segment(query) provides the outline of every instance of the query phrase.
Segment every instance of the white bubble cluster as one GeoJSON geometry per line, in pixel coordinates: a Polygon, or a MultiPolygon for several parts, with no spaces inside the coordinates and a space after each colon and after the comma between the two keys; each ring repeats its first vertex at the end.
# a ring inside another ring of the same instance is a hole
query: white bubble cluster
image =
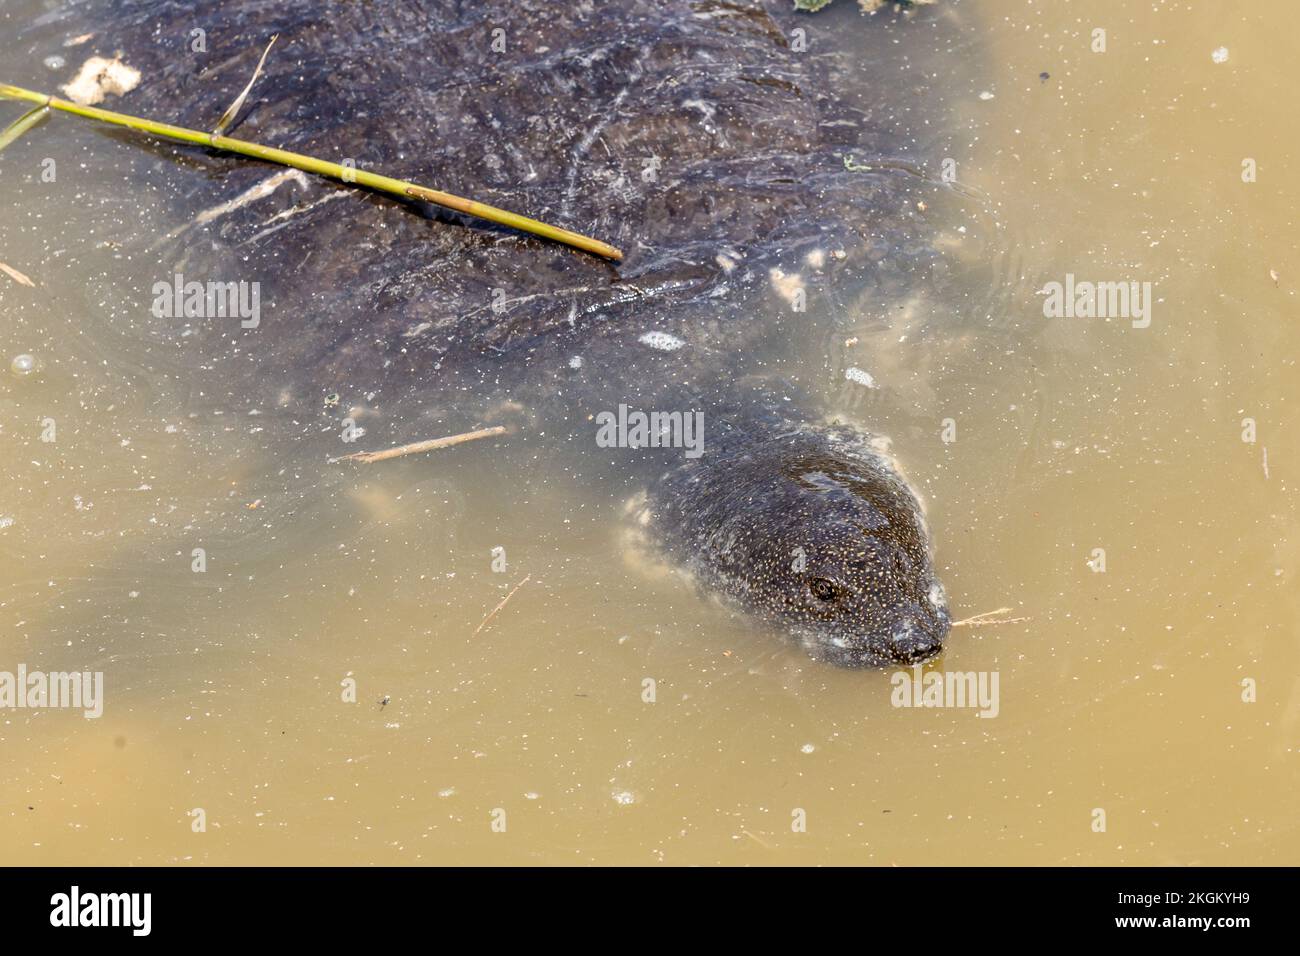
{"type": "Polygon", "coordinates": [[[876,384],[873,378],[869,373],[862,369],[855,366],[848,368],[845,372],[845,378],[849,381],[862,385],[868,388],[875,388],[876,384]]]}
{"type": "Polygon", "coordinates": [[[685,341],[668,333],[660,331],[651,331],[640,336],[638,341],[654,349],[670,352],[675,351],[685,346],[685,341]]]}

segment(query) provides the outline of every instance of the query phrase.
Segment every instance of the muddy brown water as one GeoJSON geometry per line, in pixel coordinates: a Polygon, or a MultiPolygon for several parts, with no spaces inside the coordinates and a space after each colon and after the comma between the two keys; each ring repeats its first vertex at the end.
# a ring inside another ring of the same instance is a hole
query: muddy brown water
{"type": "MultiPolygon", "coordinates": [[[[996,2],[964,2],[952,8],[989,56],[988,76],[945,96],[963,131],[956,169],[971,215],[941,224],[938,242],[980,282],[963,302],[912,301],[885,324],[863,304],[861,325],[792,359],[829,402],[888,436],[928,507],[939,567],[957,618],[1008,605],[1027,622],[956,630],[930,671],[998,674],[998,713],[892,707],[890,673],[826,667],[640,560],[605,502],[571,487],[554,455],[502,473],[491,466],[514,445],[483,442],[366,468],[277,459],[258,441],[258,416],[203,406],[162,343],[150,339],[97,277],[126,268],[151,278],[157,262],[117,262],[113,234],[73,261],[66,253],[83,203],[118,203],[123,233],[166,218],[164,199],[115,180],[112,153],[139,146],[60,116],[0,156],[0,242],[0,260],[34,279],[34,289],[0,278],[0,669],[103,671],[103,717],[61,709],[0,711],[0,844],[4,863],[469,863],[1278,864],[1300,860],[1300,650],[1298,628],[1297,431],[1300,264],[1292,158],[1300,144],[1289,104],[1300,77],[1300,48],[1287,3],[996,2]],[[1152,282],[1151,320],[1044,317],[1042,288],[1069,275],[1083,280],[1152,282]],[[958,332],[934,344],[908,334],[934,308],[948,309],[958,332]],[[22,353],[41,363],[29,376],[8,367],[22,353]],[[57,183],[40,182],[43,158],[57,157],[57,183]],[[848,368],[867,370],[878,390],[845,379],[848,368]]],[[[4,29],[42,16],[48,5],[21,0],[0,8],[0,59],[60,56],[49,89],[80,65],[80,48],[8,49],[4,29]]]]}

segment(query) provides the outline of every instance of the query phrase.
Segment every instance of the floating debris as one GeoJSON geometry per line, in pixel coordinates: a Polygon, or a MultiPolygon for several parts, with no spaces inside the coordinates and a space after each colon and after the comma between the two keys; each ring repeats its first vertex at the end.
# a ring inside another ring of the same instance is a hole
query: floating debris
{"type": "Polygon", "coordinates": [[[263,52],[251,78],[248,83],[219,119],[213,131],[214,135],[220,136],[229,128],[241,109],[253,87],[263,70],[267,56],[278,38],[278,34],[272,36],[263,52]]]}
{"type": "Polygon", "coordinates": [[[141,73],[118,58],[110,60],[100,57],[93,57],[85,61],[75,79],[59,88],[75,103],[84,106],[90,106],[103,102],[107,95],[121,96],[137,87],[141,79],[141,73]]]}
{"type": "Polygon", "coordinates": [[[847,380],[873,389],[877,387],[876,383],[872,376],[863,369],[853,366],[845,370],[845,377],[847,380]]]}
{"type": "Polygon", "coordinates": [[[474,633],[474,637],[478,635],[495,615],[503,608],[519,589],[531,579],[531,574],[525,576],[487,616],[482,621],[474,633]]]}
{"type": "Polygon", "coordinates": [[[668,333],[660,331],[651,331],[640,336],[638,341],[654,349],[670,352],[678,350],[685,346],[685,341],[668,333]]]}
{"type": "MultiPolygon", "coordinates": [[[[74,81],[60,88],[72,102],[35,91],[0,82],[0,96],[32,102],[44,107],[168,139],[231,152],[340,180],[344,183],[438,205],[577,248],[615,261],[623,259],[623,252],[607,243],[467,198],[349,166],[204,131],[196,130],[102,109],[85,109],[103,101],[107,94],[122,95],[138,86],[142,74],[119,59],[109,60],[96,56],[86,62],[74,81]]],[[[247,90],[231,106],[237,111],[247,90]]]]}
{"type": "Polygon", "coordinates": [[[806,294],[802,277],[798,274],[788,274],[781,269],[774,267],[769,270],[769,279],[773,288],[781,298],[794,307],[799,300],[805,298],[806,294]]]}
{"type": "Polygon", "coordinates": [[[952,622],[951,627],[969,626],[975,627],[1024,622],[1032,619],[1028,617],[1017,617],[1007,618],[1002,616],[1012,612],[1013,608],[1003,607],[993,611],[980,613],[964,619],[952,622]]]}
{"type": "Polygon", "coordinates": [[[494,426],[461,434],[413,443],[377,452],[360,452],[345,456],[342,460],[353,460],[367,464],[392,458],[434,450],[478,439],[502,434],[507,431],[506,426],[494,426]]]}
{"type": "Polygon", "coordinates": [[[29,287],[35,287],[35,283],[25,274],[0,261],[0,272],[3,272],[16,282],[29,287]]]}
{"type": "Polygon", "coordinates": [[[50,111],[48,106],[40,105],[27,112],[3,130],[0,134],[0,150],[5,149],[24,135],[29,131],[48,117],[50,111]]]}

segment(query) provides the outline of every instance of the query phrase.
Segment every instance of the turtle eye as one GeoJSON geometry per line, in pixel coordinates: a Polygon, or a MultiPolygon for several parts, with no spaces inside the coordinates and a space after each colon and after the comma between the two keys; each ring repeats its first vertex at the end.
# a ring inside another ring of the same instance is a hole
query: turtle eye
{"type": "Polygon", "coordinates": [[[824,578],[817,577],[810,580],[808,585],[811,592],[818,600],[825,602],[830,602],[836,600],[839,594],[839,588],[831,581],[824,578]]]}

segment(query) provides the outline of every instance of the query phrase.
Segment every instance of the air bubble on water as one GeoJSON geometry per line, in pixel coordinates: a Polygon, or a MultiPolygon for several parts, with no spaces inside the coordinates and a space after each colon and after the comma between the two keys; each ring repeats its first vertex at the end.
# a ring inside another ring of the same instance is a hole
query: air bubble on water
{"type": "Polygon", "coordinates": [[[623,790],[614,791],[611,795],[616,804],[624,806],[631,805],[636,802],[636,797],[632,792],[623,790]]]}
{"type": "Polygon", "coordinates": [[[14,357],[11,362],[11,370],[15,375],[24,376],[30,374],[36,370],[38,365],[37,361],[34,356],[24,353],[14,357]]]}
{"type": "Polygon", "coordinates": [[[814,744],[810,743],[806,743],[800,747],[800,751],[805,754],[810,754],[815,752],[816,748],[814,744]]]}
{"type": "Polygon", "coordinates": [[[540,798],[540,794],[534,791],[530,791],[523,794],[524,798],[530,800],[537,800],[540,798]]]}
{"type": "Polygon", "coordinates": [[[14,525],[15,519],[10,516],[0,516],[0,530],[4,530],[14,525]]]}
{"type": "Polygon", "coordinates": [[[44,58],[43,63],[48,69],[57,71],[63,69],[66,64],[65,58],[56,54],[44,58]]]}
{"type": "Polygon", "coordinates": [[[454,787],[450,787],[439,791],[437,795],[442,798],[448,798],[454,795],[456,791],[454,787]]]}
{"type": "Polygon", "coordinates": [[[1212,51],[1212,61],[1216,64],[1221,64],[1227,62],[1229,58],[1229,51],[1227,47],[1221,46],[1212,51]]]}
{"type": "Polygon", "coordinates": [[[581,368],[583,364],[583,360],[581,356],[573,356],[568,361],[569,368],[573,369],[577,369],[581,368]]]}
{"type": "Polygon", "coordinates": [[[982,91],[979,95],[979,99],[983,101],[987,101],[991,100],[995,98],[995,94],[989,91],[982,91]]]}
{"type": "Polygon", "coordinates": [[[640,336],[638,341],[652,348],[663,351],[675,351],[685,346],[685,341],[668,333],[660,331],[651,331],[640,336]]]}

